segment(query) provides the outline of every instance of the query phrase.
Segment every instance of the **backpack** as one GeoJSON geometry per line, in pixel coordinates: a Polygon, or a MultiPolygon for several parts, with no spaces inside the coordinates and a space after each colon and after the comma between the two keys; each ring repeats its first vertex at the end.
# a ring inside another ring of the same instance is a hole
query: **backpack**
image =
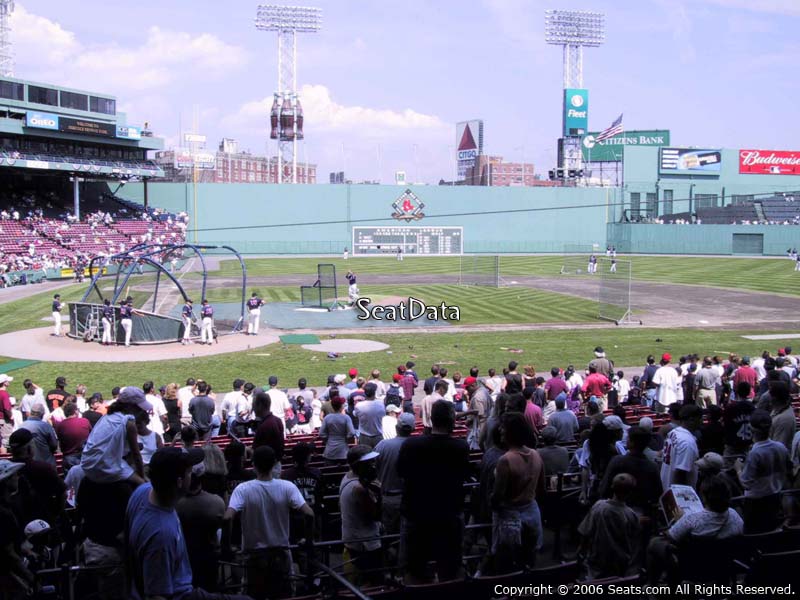
{"type": "Polygon", "coordinates": [[[392,404],[396,406],[401,407],[402,401],[399,391],[401,391],[399,387],[394,385],[390,385],[387,390],[384,402],[386,406],[387,405],[392,404]]]}

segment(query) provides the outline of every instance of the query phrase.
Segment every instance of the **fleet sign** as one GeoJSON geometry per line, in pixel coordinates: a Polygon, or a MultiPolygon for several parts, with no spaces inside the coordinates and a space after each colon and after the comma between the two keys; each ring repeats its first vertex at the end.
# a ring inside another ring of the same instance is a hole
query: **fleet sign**
{"type": "Polygon", "coordinates": [[[460,122],[456,124],[456,157],[458,168],[458,177],[463,180],[466,176],[467,172],[470,168],[474,167],[478,156],[483,153],[483,120],[472,120],[465,122],[460,122]]]}
{"type": "Polygon", "coordinates": [[[590,133],[582,139],[582,156],[584,162],[609,162],[622,161],[624,146],[668,146],[670,142],[670,130],[635,130],[625,132],[613,137],[600,141],[596,141],[597,132],[590,133]]]}
{"type": "Polygon", "coordinates": [[[42,112],[26,112],[26,127],[39,128],[53,130],[59,130],[59,116],[55,114],[42,112]]]}
{"type": "Polygon", "coordinates": [[[564,90],[563,115],[563,128],[564,136],[575,136],[584,135],[588,129],[588,89],[578,89],[568,88],[564,90]]]}
{"type": "Polygon", "coordinates": [[[685,175],[718,176],[721,170],[721,151],[716,149],[675,148],[661,147],[660,154],[659,173],[663,175],[685,175]]]}
{"type": "Polygon", "coordinates": [[[800,151],[762,150],[746,150],[739,150],[739,173],[746,174],[800,175],[800,151]]]}

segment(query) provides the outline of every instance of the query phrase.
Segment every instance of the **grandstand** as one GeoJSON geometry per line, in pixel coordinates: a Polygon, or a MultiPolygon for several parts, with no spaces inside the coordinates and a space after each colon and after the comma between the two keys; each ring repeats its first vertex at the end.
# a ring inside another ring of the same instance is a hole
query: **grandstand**
{"type": "Polygon", "coordinates": [[[659,219],[666,223],[671,223],[683,221],[692,222],[693,216],[703,224],[712,225],[751,224],[786,225],[800,225],[800,192],[786,192],[762,198],[750,199],[741,203],[734,203],[719,207],[698,207],[693,214],[686,212],[665,214],[659,219]]]}

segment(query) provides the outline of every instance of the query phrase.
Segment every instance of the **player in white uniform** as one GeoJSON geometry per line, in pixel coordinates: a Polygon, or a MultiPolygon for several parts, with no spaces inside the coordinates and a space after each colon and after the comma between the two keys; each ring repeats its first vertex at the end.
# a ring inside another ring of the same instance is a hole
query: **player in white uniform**
{"type": "Polygon", "coordinates": [[[260,323],[261,307],[264,303],[262,299],[258,296],[256,292],[253,292],[250,299],[247,302],[247,307],[249,312],[248,316],[247,335],[257,335],[260,323]]]}
{"type": "Polygon", "coordinates": [[[191,343],[191,329],[194,319],[192,299],[187,299],[182,309],[182,316],[184,327],[183,337],[181,343],[184,345],[191,343]]]}
{"type": "Polygon", "coordinates": [[[132,332],[132,317],[134,312],[132,304],[132,298],[130,296],[120,303],[120,308],[121,326],[125,333],[125,346],[129,348],[132,332]]]}
{"type": "Polygon", "coordinates": [[[359,297],[359,290],[357,284],[357,280],[356,275],[351,271],[347,271],[346,278],[349,284],[348,294],[350,305],[355,304],[359,297]]]}
{"type": "Polygon", "coordinates": [[[617,262],[616,258],[612,258],[611,262],[610,271],[610,272],[614,273],[617,272],[617,262]]]}
{"type": "Polygon", "coordinates": [[[101,320],[102,328],[102,345],[112,345],[112,323],[114,314],[114,310],[110,303],[110,299],[105,299],[103,308],[102,309],[102,316],[101,320]]]}
{"type": "Polygon", "coordinates": [[[60,300],[60,294],[55,294],[54,299],[52,303],[52,315],[54,322],[54,336],[61,336],[61,312],[63,308],[63,304],[60,300]]]}
{"type": "Polygon", "coordinates": [[[348,260],[349,253],[347,247],[345,247],[343,253],[343,260],[348,260]]]}
{"type": "Polygon", "coordinates": [[[588,273],[592,274],[596,273],[597,265],[597,257],[593,254],[592,254],[589,259],[588,268],[588,273]]]}

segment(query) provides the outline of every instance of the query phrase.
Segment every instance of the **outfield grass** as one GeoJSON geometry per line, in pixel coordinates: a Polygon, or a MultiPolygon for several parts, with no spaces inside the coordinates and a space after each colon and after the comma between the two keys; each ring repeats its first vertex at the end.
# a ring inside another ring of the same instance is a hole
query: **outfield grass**
{"type": "MultiPolygon", "coordinates": [[[[704,285],[722,288],[737,288],[796,296],[800,295],[800,273],[794,273],[794,263],[784,258],[773,259],[657,256],[620,256],[619,260],[631,260],[634,279],[659,282],[704,285]]],[[[340,258],[289,258],[248,259],[246,263],[249,276],[277,276],[287,274],[306,274],[312,284],[318,262],[333,263],[341,276],[350,268],[360,275],[379,274],[445,274],[458,275],[460,268],[460,257],[409,257],[401,263],[390,257],[358,257],[345,261],[340,258]]],[[[544,276],[558,276],[564,258],[559,255],[540,256],[500,256],[501,277],[506,278],[529,275],[544,276]]],[[[221,261],[221,274],[234,276],[239,268],[238,261],[221,261]]],[[[398,283],[402,283],[402,278],[398,276],[398,283]]]]}
{"type": "MultiPolygon", "coordinates": [[[[377,335],[365,333],[356,337],[381,341],[390,345],[391,354],[385,351],[349,355],[336,360],[327,359],[325,354],[304,350],[300,347],[275,344],[253,350],[204,358],[187,358],[170,361],[135,363],[42,363],[12,372],[11,394],[20,399],[23,394],[22,381],[29,377],[48,390],[58,375],[68,377],[70,390],[79,383],[86,383],[91,392],[100,391],[107,395],[114,385],[138,384],[150,378],[159,385],[173,381],[180,382],[189,377],[203,377],[219,391],[228,389],[233,379],[239,377],[262,385],[270,374],[276,374],[285,386],[293,385],[299,377],[307,377],[311,385],[323,385],[328,374],[347,372],[353,366],[364,372],[376,367],[386,375],[392,373],[398,364],[414,359],[421,374],[426,373],[432,363],[443,362],[453,371],[467,372],[471,366],[478,365],[483,373],[492,366],[499,370],[511,360],[534,365],[539,372],[546,372],[553,366],[565,367],[569,363],[581,368],[589,361],[596,345],[602,345],[617,365],[643,365],[647,354],[672,353],[674,357],[694,352],[703,355],[734,351],[740,354],[756,355],[762,351],[792,344],[790,340],[751,341],[740,337],[745,334],[771,332],[765,331],[631,329],[609,329],[570,331],[535,331],[427,334],[411,333],[377,335]],[[508,348],[523,349],[522,354],[510,353],[508,348]]],[[[191,348],[175,347],[175,356],[191,356],[191,348]]]]}
{"type": "MultiPolygon", "coordinates": [[[[497,288],[435,284],[434,285],[365,285],[359,288],[362,297],[384,296],[414,297],[424,301],[429,305],[456,305],[460,307],[461,324],[557,323],[568,322],[591,322],[597,319],[597,302],[561,294],[526,288],[497,288]]],[[[282,302],[300,302],[299,287],[280,287],[266,286],[262,289],[255,288],[267,301],[282,302]]],[[[237,302],[241,299],[240,291],[228,288],[217,288],[208,291],[207,296],[210,302],[237,302]]],[[[341,294],[346,294],[346,288],[342,288],[341,294]]]]}

